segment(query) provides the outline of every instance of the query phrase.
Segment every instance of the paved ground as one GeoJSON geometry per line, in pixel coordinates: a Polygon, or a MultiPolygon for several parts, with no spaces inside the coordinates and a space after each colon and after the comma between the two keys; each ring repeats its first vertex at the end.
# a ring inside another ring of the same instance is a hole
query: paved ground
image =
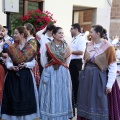
{"type": "MultiPolygon", "coordinates": [[[[76,116],[71,120],[77,120],[77,116],[76,116]]],[[[77,110],[76,109],[76,111],[77,111],[77,110]]]]}

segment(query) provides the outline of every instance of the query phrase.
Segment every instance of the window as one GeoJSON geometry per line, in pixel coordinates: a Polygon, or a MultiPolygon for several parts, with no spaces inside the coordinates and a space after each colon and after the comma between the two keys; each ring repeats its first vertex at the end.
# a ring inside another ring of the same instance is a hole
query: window
{"type": "MultiPolygon", "coordinates": [[[[23,15],[27,14],[28,11],[37,9],[40,8],[38,9],[43,10],[43,1],[45,0],[19,0],[19,13],[11,13],[11,27],[14,25],[13,21],[15,20],[13,19],[20,17],[21,16],[25,16],[23,15]]],[[[13,33],[14,30],[11,28],[13,33]]]]}

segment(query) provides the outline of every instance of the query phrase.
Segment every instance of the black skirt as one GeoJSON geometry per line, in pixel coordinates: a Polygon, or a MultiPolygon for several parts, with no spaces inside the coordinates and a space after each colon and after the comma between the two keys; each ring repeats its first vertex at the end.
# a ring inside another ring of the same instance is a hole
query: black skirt
{"type": "Polygon", "coordinates": [[[2,114],[12,115],[16,116],[20,116],[32,114],[37,112],[36,100],[35,97],[33,81],[32,75],[30,71],[31,70],[27,68],[23,68],[25,69],[22,69],[17,72],[13,71],[14,70],[9,70],[6,77],[5,81],[3,94],[2,105],[1,110],[2,114]]]}

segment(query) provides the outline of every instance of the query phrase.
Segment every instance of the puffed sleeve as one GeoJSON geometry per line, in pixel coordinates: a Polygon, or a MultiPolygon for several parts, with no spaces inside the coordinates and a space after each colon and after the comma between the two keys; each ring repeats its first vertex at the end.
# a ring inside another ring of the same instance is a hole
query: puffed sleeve
{"type": "Polygon", "coordinates": [[[45,66],[47,63],[47,57],[46,53],[47,51],[46,46],[43,46],[41,50],[41,55],[40,60],[42,67],[46,67],[45,66]]]}
{"type": "Polygon", "coordinates": [[[116,56],[115,50],[113,46],[111,46],[107,49],[109,50],[106,50],[106,55],[108,62],[107,60],[108,64],[108,79],[107,86],[108,88],[112,88],[113,85],[116,78],[117,67],[116,56]]]}
{"type": "Polygon", "coordinates": [[[112,88],[113,85],[115,81],[116,77],[117,67],[117,63],[115,62],[113,63],[111,63],[108,67],[108,72],[109,70],[108,75],[107,89],[108,88],[112,88]]]}
{"type": "Polygon", "coordinates": [[[41,37],[43,33],[46,29],[46,26],[45,28],[41,30],[36,33],[36,38],[40,43],[41,37]]]}
{"type": "Polygon", "coordinates": [[[8,70],[9,68],[10,70],[10,67],[14,66],[10,57],[7,57],[6,60],[5,64],[8,70]]]}

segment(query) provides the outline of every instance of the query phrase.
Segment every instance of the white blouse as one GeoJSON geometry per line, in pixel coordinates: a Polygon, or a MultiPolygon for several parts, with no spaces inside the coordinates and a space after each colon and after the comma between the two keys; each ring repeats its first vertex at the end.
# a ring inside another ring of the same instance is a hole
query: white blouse
{"type": "MultiPolygon", "coordinates": [[[[81,35],[81,33],[75,37],[73,37],[71,43],[70,42],[70,47],[72,50],[73,51],[79,51],[77,50],[84,52],[85,52],[86,44],[86,42],[84,36],[81,35]]],[[[83,55],[76,55],[72,54],[71,57],[71,59],[78,59],[83,58],[83,55]]]]}
{"type": "Polygon", "coordinates": [[[30,36],[28,37],[27,38],[27,42],[32,39],[36,39],[34,38],[36,37],[30,36]]]}
{"type": "MultiPolygon", "coordinates": [[[[35,62],[36,62],[34,58],[32,61],[28,62],[25,63],[25,68],[30,68],[30,69],[34,67],[35,66],[35,62]]],[[[7,57],[6,61],[5,65],[6,64],[7,69],[10,69],[10,67],[14,66],[12,61],[10,57],[7,57]]]]}

